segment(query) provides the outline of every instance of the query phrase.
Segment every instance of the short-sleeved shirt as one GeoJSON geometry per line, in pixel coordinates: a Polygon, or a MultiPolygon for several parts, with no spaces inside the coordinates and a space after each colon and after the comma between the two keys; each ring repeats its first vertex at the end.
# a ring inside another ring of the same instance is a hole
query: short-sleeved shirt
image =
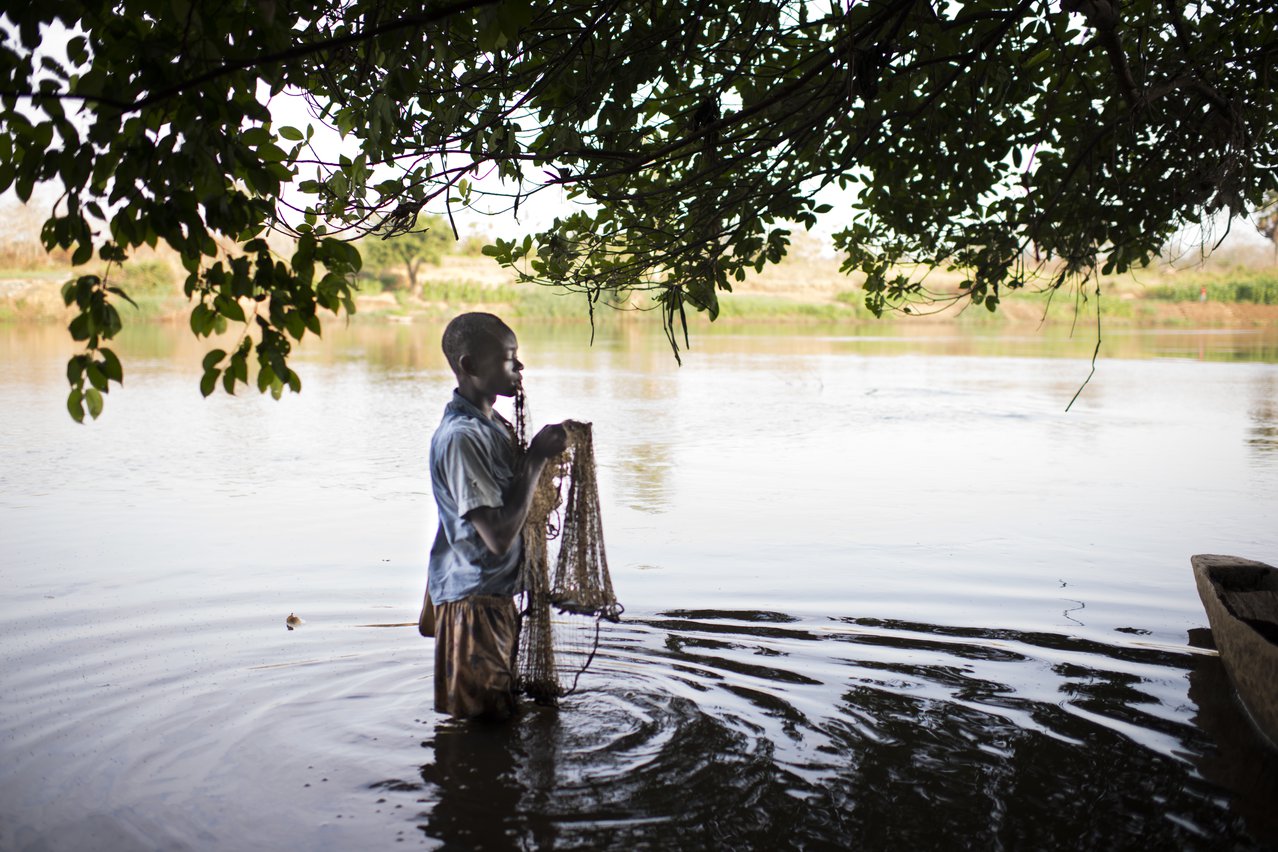
{"type": "Polygon", "coordinates": [[[431,598],[436,604],[457,600],[473,595],[515,595],[519,590],[522,537],[517,540],[508,553],[501,557],[490,552],[472,523],[464,516],[479,507],[501,507],[515,477],[516,457],[510,431],[498,417],[488,418],[471,403],[455,391],[430,445],[430,472],[440,523],[430,552],[428,582],[431,598]]]}

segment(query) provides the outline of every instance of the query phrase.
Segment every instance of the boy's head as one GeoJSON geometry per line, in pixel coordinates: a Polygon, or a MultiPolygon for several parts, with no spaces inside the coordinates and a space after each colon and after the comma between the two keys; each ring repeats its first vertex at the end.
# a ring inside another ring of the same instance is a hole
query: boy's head
{"type": "Polygon", "coordinates": [[[472,312],[459,315],[449,322],[442,337],[442,349],[451,368],[457,377],[459,386],[468,386],[488,396],[512,396],[521,382],[522,363],[517,359],[517,341],[514,333],[500,318],[490,313],[472,312]]]}

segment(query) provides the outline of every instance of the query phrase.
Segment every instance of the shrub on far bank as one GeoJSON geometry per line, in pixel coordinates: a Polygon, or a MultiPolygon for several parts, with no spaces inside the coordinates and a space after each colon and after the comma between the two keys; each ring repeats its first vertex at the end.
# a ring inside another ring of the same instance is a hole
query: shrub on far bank
{"type": "Polygon", "coordinates": [[[132,298],[151,296],[176,295],[180,292],[177,275],[169,264],[162,260],[127,261],[114,274],[117,284],[132,298]]]}
{"type": "Polygon", "coordinates": [[[360,295],[373,295],[402,289],[401,279],[393,273],[364,270],[359,273],[356,282],[356,289],[360,295]]]}
{"type": "Polygon", "coordinates": [[[1188,274],[1171,281],[1165,280],[1157,284],[1146,287],[1143,294],[1147,298],[1162,301],[1198,301],[1202,299],[1204,287],[1207,301],[1233,303],[1278,304],[1278,272],[1273,273],[1241,270],[1236,272],[1209,276],[1198,274],[1188,274]]]}

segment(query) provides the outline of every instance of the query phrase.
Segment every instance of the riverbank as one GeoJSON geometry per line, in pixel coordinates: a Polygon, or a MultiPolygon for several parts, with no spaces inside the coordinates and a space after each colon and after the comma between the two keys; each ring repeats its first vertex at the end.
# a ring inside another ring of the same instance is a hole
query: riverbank
{"type": "MultiPolygon", "coordinates": [[[[1100,309],[1104,324],[1140,327],[1219,327],[1246,328],[1278,324],[1278,272],[1250,269],[1177,270],[1168,267],[1101,279],[1100,309]]],[[[355,322],[407,322],[440,320],[469,309],[487,310],[518,319],[588,321],[589,309],[583,294],[515,282],[512,275],[485,258],[453,256],[440,265],[423,270],[419,297],[393,286],[394,276],[362,278],[355,322]]],[[[840,274],[833,259],[809,258],[790,261],[749,279],[722,296],[719,323],[869,323],[878,321],[864,305],[864,293],[855,278],[840,274]]],[[[928,288],[939,296],[936,303],[913,312],[909,322],[1013,326],[1095,323],[1096,306],[1095,288],[1063,289],[1053,294],[1029,290],[1005,291],[996,312],[952,299],[961,282],[956,274],[937,272],[928,277],[928,288]]],[[[71,315],[62,303],[59,289],[70,273],[65,269],[0,270],[0,322],[67,322],[71,315]]],[[[191,304],[181,293],[179,273],[161,258],[129,264],[119,276],[119,283],[139,305],[125,312],[125,319],[185,323],[191,304]]],[[[604,304],[595,310],[634,320],[648,320],[646,296],[636,295],[622,312],[604,304]]],[[[690,316],[690,323],[705,324],[709,321],[701,314],[690,316]]]]}

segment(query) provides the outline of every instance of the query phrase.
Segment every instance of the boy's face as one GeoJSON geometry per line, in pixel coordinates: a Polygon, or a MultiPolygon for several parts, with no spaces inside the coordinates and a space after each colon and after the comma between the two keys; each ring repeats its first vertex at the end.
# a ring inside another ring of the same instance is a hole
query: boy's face
{"type": "Polygon", "coordinates": [[[475,353],[467,358],[467,369],[477,389],[489,396],[513,396],[522,383],[521,372],[524,366],[517,358],[518,343],[514,333],[508,329],[504,329],[481,345],[475,353]]]}

